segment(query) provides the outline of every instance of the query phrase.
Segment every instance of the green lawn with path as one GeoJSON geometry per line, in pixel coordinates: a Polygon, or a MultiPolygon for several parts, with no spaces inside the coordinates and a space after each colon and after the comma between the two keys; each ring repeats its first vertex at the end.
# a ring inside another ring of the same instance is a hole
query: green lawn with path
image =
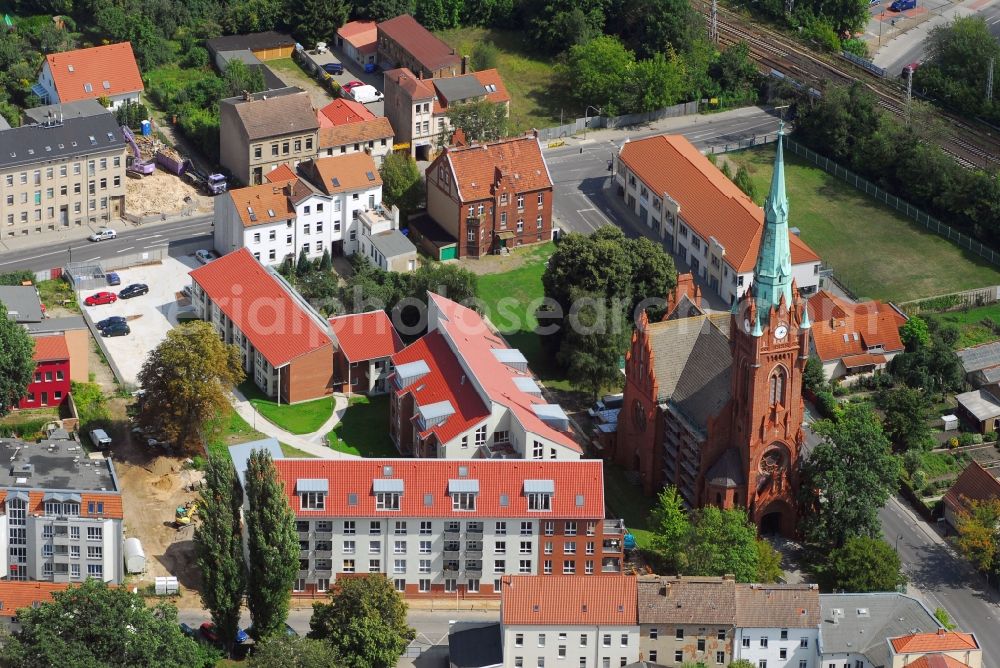
{"type": "Polygon", "coordinates": [[[342,419],[328,436],[330,446],[335,450],[353,455],[367,457],[398,457],[399,454],[390,438],[388,430],[389,407],[387,394],[370,397],[358,395],[352,397],[342,419]]]}
{"type": "MultiPolygon", "coordinates": [[[[786,181],[790,211],[790,226],[799,228],[801,236],[858,296],[899,302],[1000,284],[1000,270],[928,230],[799,157],[786,150],[785,155],[786,181]]],[[[762,202],[768,191],[775,151],[774,144],[727,155],[727,160],[747,166],[762,202]]]]}
{"type": "Polygon", "coordinates": [[[279,427],[293,434],[309,434],[315,432],[333,415],[334,401],[332,397],[328,397],[306,402],[291,404],[280,404],[266,397],[252,381],[247,380],[238,387],[243,394],[263,417],[279,427]]]}

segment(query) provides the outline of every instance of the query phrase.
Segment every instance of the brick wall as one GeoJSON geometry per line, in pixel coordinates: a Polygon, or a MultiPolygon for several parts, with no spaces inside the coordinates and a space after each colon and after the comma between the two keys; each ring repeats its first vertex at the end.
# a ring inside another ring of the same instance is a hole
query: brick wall
{"type": "Polygon", "coordinates": [[[333,391],[333,345],[329,343],[291,361],[281,374],[281,392],[287,402],[294,403],[331,395],[333,391]]]}

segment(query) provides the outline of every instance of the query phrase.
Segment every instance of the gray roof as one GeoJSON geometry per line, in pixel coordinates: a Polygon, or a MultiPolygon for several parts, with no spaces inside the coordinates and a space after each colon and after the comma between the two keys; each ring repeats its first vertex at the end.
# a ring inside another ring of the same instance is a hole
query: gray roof
{"type": "Polygon", "coordinates": [[[456,622],[451,628],[448,641],[450,666],[457,668],[484,668],[503,665],[501,624],[497,623],[488,624],[464,622],[456,622]]]}
{"type": "Polygon", "coordinates": [[[42,321],[43,317],[40,301],[35,286],[0,286],[0,303],[3,303],[7,310],[9,319],[19,323],[36,323],[42,321]]]}
{"type": "Polygon", "coordinates": [[[909,596],[893,592],[877,593],[821,594],[819,598],[822,613],[821,630],[824,654],[833,653],[863,653],[875,667],[891,665],[886,639],[916,632],[934,632],[941,626],[929,610],[918,600],[909,596]],[[834,609],[842,612],[834,622],[834,609]]]}
{"type": "Polygon", "coordinates": [[[319,124],[308,93],[297,87],[286,87],[253,94],[250,100],[239,97],[226,98],[220,102],[221,109],[233,108],[249,140],[254,140],[319,129],[319,124]]]}
{"type": "Polygon", "coordinates": [[[399,230],[391,230],[372,235],[369,237],[373,246],[386,258],[392,258],[405,255],[412,253],[416,253],[416,248],[407,236],[403,235],[399,230]]]}
{"type": "Polygon", "coordinates": [[[473,98],[484,97],[487,93],[486,89],[474,75],[463,75],[463,76],[434,79],[433,84],[447,101],[448,105],[468,99],[473,98]]]}
{"type": "Polygon", "coordinates": [[[673,320],[706,314],[704,310],[690,299],[687,294],[682,294],[668,319],[673,320]]]}
{"type": "Polygon", "coordinates": [[[746,480],[743,470],[742,459],[739,452],[736,448],[728,448],[716,462],[710,468],[707,475],[708,482],[713,485],[731,488],[737,487],[746,480]]]}
{"type": "Polygon", "coordinates": [[[720,577],[652,576],[638,579],[638,620],[640,624],[693,624],[734,626],[735,622],[735,580],[720,577]]]}
{"type": "Polygon", "coordinates": [[[994,367],[979,370],[976,372],[977,376],[981,383],[986,384],[991,384],[1000,382],[1000,366],[994,367]]]}
{"type": "Polygon", "coordinates": [[[79,118],[110,114],[108,110],[95,99],[87,99],[74,102],[59,104],[45,105],[25,110],[24,114],[26,123],[44,123],[50,116],[65,120],[71,118],[79,118]]]}
{"type": "Polygon", "coordinates": [[[732,362],[728,333],[729,315],[714,316],[702,315],[651,324],[648,330],[650,345],[654,356],[653,369],[659,388],[658,402],[668,401],[699,428],[704,429],[710,417],[718,413],[730,398],[730,377],[732,362]]]}
{"type": "Polygon", "coordinates": [[[960,359],[966,373],[970,373],[979,370],[1000,365],[1000,342],[993,342],[957,351],[956,353],[960,359]]]}
{"type": "Polygon", "coordinates": [[[55,318],[46,318],[40,322],[24,324],[26,328],[31,334],[53,333],[70,331],[87,329],[87,325],[82,316],[66,316],[55,318]]]}
{"type": "Polygon", "coordinates": [[[994,417],[1000,416],[1000,401],[993,395],[989,392],[983,389],[978,389],[972,391],[956,395],[956,399],[961,406],[975,417],[978,421],[984,421],[994,417]]]}
{"type": "Polygon", "coordinates": [[[46,439],[38,443],[29,443],[15,439],[0,439],[0,458],[4,463],[4,468],[0,469],[0,489],[87,491],[100,491],[119,492],[117,479],[110,459],[90,460],[78,441],[61,439],[46,439]]]}
{"type": "Polygon", "coordinates": [[[242,486],[244,485],[245,473],[247,469],[250,456],[253,451],[264,450],[268,451],[274,460],[280,459],[284,458],[279,442],[274,437],[260,440],[248,442],[233,446],[229,448],[229,453],[232,460],[242,486]]]}
{"type": "Polygon", "coordinates": [[[47,126],[39,124],[22,126],[4,132],[4,139],[0,154],[0,169],[65,159],[79,155],[122,150],[125,146],[125,140],[113,115],[107,114],[65,119],[62,123],[47,126]]]}

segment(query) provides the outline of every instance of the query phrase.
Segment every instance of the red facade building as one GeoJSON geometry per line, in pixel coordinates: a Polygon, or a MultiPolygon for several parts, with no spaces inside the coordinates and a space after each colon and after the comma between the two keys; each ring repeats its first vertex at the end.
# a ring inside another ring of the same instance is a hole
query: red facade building
{"type": "Polygon", "coordinates": [[[61,405],[70,392],[70,355],[65,336],[61,335],[35,337],[34,361],[36,365],[32,380],[19,404],[20,409],[33,409],[61,405]]]}

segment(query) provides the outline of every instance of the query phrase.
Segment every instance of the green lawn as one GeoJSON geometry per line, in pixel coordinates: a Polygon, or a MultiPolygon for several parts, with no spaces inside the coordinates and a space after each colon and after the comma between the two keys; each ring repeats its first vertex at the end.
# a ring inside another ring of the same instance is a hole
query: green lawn
{"type": "Polygon", "coordinates": [[[648,521],[655,499],[644,496],[639,486],[633,484],[626,479],[624,469],[605,461],[604,468],[605,500],[608,507],[608,516],[623,519],[629,532],[635,536],[637,548],[649,548],[653,533],[649,529],[648,521]]]}
{"type": "Polygon", "coordinates": [[[284,443],[280,443],[280,445],[282,452],[285,457],[296,458],[315,458],[315,455],[306,452],[284,443]]]}
{"type": "Polygon", "coordinates": [[[331,397],[295,404],[279,404],[267,398],[252,381],[248,380],[240,385],[239,389],[262,416],[274,424],[293,434],[309,434],[314,432],[322,426],[331,416],[333,412],[334,402],[331,397]]]}
{"type": "MultiPolygon", "coordinates": [[[[992,285],[1000,283],[998,268],[962,251],[954,245],[853,188],[844,182],[786,151],[786,180],[790,209],[790,225],[801,229],[801,236],[858,296],[900,302],[992,285]]],[[[756,186],[761,203],[768,190],[774,155],[774,145],[727,155],[733,162],[746,165],[756,186]]]]}
{"type": "Polygon", "coordinates": [[[44,435],[42,431],[46,423],[60,419],[58,408],[41,408],[14,411],[0,419],[0,435],[7,436],[17,433],[22,440],[32,441],[44,435]]]}
{"type": "Polygon", "coordinates": [[[924,452],[921,457],[922,462],[921,467],[928,479],[932,479],[950,474],[957,474],[966,467],[967,462],[964,457],[957,457],[951,453],[935,452],[924,452]]]}
{"type": "Polygon", "coordinates": [[[235,410],[231,410],[228,417],[215,420],[206,425],[206,432],[209,436],[206,445],[210,454],[219,457],[229,458],[228,448],[232,445],[266,438],[266,435],[253,429],[235,410]]]}
{"type": "Polygon", "coordinates": [[[399,454],[389,436],[388,429],[389,408],[387,394],[370,398],[365,396],[353,396],[343,418],[328,436],[330,447],[338,451],[354,455],[368,457],[398,457],[399,454]]]}
{"type": "Polygon", "coordinates": [[[958,349],[995,341],[1000,338],[992,329],[981,322],[985,319],[990,319],[1000,327],[1000,303],[966,310],[940,313],[921,312],[920,317],[928,320],[932,319],[942,324],[954,324],[959,328],[960,336],[954,347],[958,349]]]}
{"type": "MultiPolygon", "coordinates": [[[[438,32],[437,36],[454,48],[459,54],[470,55],[475,44],[482,42],[492,42],[500,51],[496,67],[511,97],[510,110],[510,131],[514,133],[558,125],[560,118],[560,102],[553,94],[554,60],[541,58],[532,53],[526,37],[523,32],[475,27],[469,27],[438,32]]],[[[566,107],[565,112],[567,120],[582,116],[583,111],[566,107]]]]}

